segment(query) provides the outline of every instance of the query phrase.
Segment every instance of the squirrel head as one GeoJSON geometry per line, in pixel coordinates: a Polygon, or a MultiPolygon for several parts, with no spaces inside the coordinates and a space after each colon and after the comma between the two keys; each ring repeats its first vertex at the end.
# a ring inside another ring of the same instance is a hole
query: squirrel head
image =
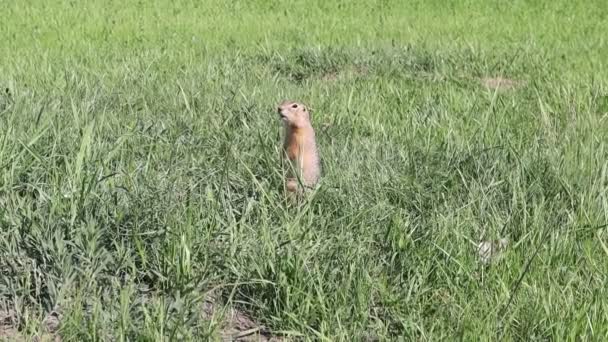
{"type": "Polygon", "coordinates": [[[278,107],[278,113],[281,118],[286,125],[294,127],[302,127],[310,125],[310,112],[308,108],[304,105],[300,103],[286,100],[281,103],[278,107]]]}

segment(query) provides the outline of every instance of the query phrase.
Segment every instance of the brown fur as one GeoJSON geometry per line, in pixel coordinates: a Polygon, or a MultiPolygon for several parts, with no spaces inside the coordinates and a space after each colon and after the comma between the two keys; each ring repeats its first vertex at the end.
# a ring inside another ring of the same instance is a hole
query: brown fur
{"type": "Polygon", "coordinates": [[[300,183],[306,187],[314,187],[318,181],[320,176],[320,166],[314,130],[311,124],[309,109],[304,105],[300,103],[291,101],[283,101],[278,108],[278,112],[284,123],[284,144],[283,148],[286,156],[290,163],[286,184],[287,191],[296,192],[300,183]],[[293,171],[298,172],[295,175],[293,171]]]}

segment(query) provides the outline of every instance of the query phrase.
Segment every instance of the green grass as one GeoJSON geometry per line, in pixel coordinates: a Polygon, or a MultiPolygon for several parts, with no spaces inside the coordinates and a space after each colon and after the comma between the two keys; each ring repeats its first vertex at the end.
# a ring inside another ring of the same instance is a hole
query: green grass
{"type": "Polygon", "coordinates": [[[273,331],[296,339],[352,341],[375,337],[381,340],[603,340],[608,337],[608,217],[608,44],[608,6],[605,1],[444,1],[296,2],[258,0],[223,2],[48,1],[0,2],[0,294],[0,307],[14,311],[21,337],[41,336],[44,318],[52,309],[61,313],[60,336],[65,340],[216,340],[221,334],[221,311],[211,320],[203,315],[204,300],[213,292],[219,305],[237,308],[273,331]],[[311,106],[324,168],[322,184],[306,203],[294,207],[283,200],[280,164],[281,125],[274,108],[284,98],[300,100],[311,106]],[[510,238],[504,257],[488,266],[480,265],[476,246],[482,239],[510,238]],[[500,76],[521,82],[512,90],[494,91],[481,86],[479,78],[500,76]]]}

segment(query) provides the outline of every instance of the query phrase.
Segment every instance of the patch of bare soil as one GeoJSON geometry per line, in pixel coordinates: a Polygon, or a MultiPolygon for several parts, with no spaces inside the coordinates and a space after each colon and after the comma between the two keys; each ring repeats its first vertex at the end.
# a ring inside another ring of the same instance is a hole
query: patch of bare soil
{"type": "Polygon", "coordinates": [[[320,80],[327,82],[334,82],[340,79],[358,78],[367,76],[369,73],[368,67],[359,65],[353,65],[355,66],[345,67],[341,69],[329,72],[320,75],[320,80]]]}
{"type": "MultiPolygon", "coordinates": [[[[224,309],[215,299],[208,298],[205,302],[202,308],[202,318],[206,320],[211,320],[214,316],[222,318],[218,329],[220,337],[222,341],[248,341],[277,342],[290,341],[290,339],[285,337],[276,335],[243,312],[237,309],[229,307],[224,309]]],[[[9,341],[21,342],[30,341],[18,330],[19,322],[19,318],[17,314],[14,310],[8,310],[0,309],[0,342],[9,341]]],[[[42,322],[42,329],[43,333],[39,336],[35,336],[31,341],[38,342],[61,342],[62,340],[57,332],[61,322],[62,316],[60,312],[56,311],[49,312],[42,322]]]]}
{"type": "MultiPolygon", "coordinates": [[[[8,309],[0,309],[0,341],[17,341],[15,342],[27,341],[27,339],[20,333],[18,328],[19,324],[19,319],[17,314],[14,310],[8,309]]],[[[43,333],[39,336],[35,336],[31,341],[38,342],[59,342],[63,339],[56,333],[59,327],[61,316],[58,312],[53,311],[44,318],[43,323],[43,333]]]]}
{"type": "Polygon", "coordinates": [[[222,341],[252,341],[275,342],[289,341],[289,339],[280,336],[274,335],[266,328],[258,323],[242,311],[231,307],[225,309],[216,304],[216,299],[208,298],[203,305],[203,318],[209,320],[220,311],[224,309],[223,319],[218,330],[219,330],[222,341]]]}
{"type": "Polygon", "coordinates": [[[337,80],[338,78],[338,73],[336,72],[330,72],[321,76],[321,80],[327,82],[332,82],[337,80]]]}
{"type": "Polygon", "coordinates": [[[16,327],[17,325],[17,317],[14,311],[10,310],[0,310],[0,341],[23,341],[23,338],[20,336],[16,327]]]}
{"type": "Polygon", "coordinates": [[[515,80],[501,77],[489,77],[480,79],[481,84],[487,88],[494,90],[512,90],[525,85],[524,81],[515,80]]]}
{"type": "Polygon", "coordinates": [[[367,76],[369,73],[369,68],[365,66],[360,65],[355,67],[353,72],[355,76],[362,77],[367,76]]]}
{"type": "MultiPolygon", "coordinates": [[[[213,299],[208,299],[203,306],[202,311],[202,319],[211,320],[214,315],[222,316],[222,320],[218,329],[222,341],[250,341],[277,342],[290,341],[290,339],[285,337],[274,334],[244,313],[234,308],[223,308],[213,299]],[[224,310],[223,315],[220,311],[224,310]]],[[[29,341],[19,330],[19,315],[13,310],[6,310],[0,309],[0,342],[22,342],[29,341]]],[[[46,316],[42,322],[43,326],[43,332],[40,336],[36,336],[30,341],[41,342],[61,342],[61,336],[57,335],[62,316],[58,311],[52,311],[46,316]]]]}

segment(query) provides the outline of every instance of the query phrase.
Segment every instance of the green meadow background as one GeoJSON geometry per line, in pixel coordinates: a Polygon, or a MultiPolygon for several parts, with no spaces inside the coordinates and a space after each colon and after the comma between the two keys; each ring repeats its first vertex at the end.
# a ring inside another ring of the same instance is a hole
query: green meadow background
{"type": "Polygon", "coordinates": [[[0,339],[94,341],[220,340],[253,329],[259,339],[343,341],[428,340],[605,340],[608,336],[608,159],[608,1],[578,1],[269,1],[0,1],[0,339]],[[324,172],[320,187],[299,206],[284,200],[280,161],[281,125],[274,108],[283,99],[299,100],[311,106],[324,172]],[[487,265],[480,261],[478,243],[507,238],[509,245],[487,265]],[[234,312],[251,322],[235,328],[234,312]]]}

